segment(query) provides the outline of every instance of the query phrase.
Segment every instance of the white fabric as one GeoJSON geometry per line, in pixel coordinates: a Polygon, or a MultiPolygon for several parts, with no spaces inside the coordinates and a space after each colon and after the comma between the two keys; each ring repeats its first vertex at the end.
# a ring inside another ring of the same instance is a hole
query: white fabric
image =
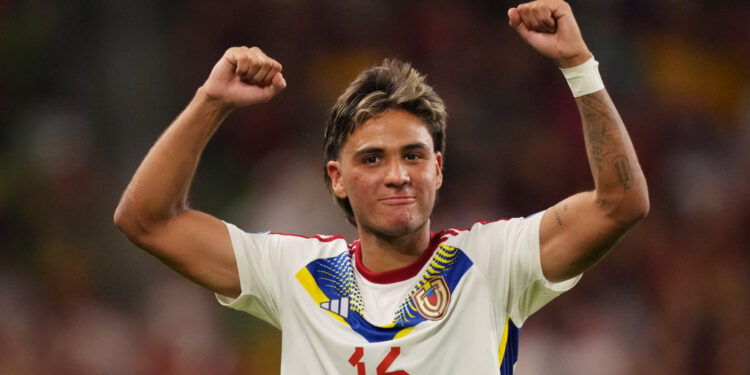
{"type": "MultiPolygon", "coordinates": [[[[376,374],[380,364],[389,371],[405,370],[410,374],[460,374],[465,373],[500,374],[498,354],[507,317],[519,328],[529,316],[556,296],[573,287],[581,276],[556,284],[548,282],[542,274],[539,251],[539,228],[542,212],[534,216],[474,225],[468,230],[453,229],[441,232],[442,245],[459,249],[472,263],[452,290],[446,314],[441,320],[422,320],[402,337],[374,342],[329,311],[334,301],[317,303],[296,276],[313,261],[344,255],[341,270],[351,269],[361,296],[362,314],[369,323],[379,327],[394,319],[400,301],[407,301],[416,284],[427,271],[430,260],[415,277],[389,285],[376,284],[365,280],[357,272],[350,254],[350,247],[343,238],[320,237],[314,238],[268,233],[246,233],[227,222],[237,262],[242,292],[237,299],[216,295],[223,305],[252,314],[283,330],[281,374],[357,374],[357,370],[349,361],[356,350],[362,350],[366,374],[376,374]],[[389,365],[382,363],[394,349],[401,350],[389,365]]],[[[351,304],[353,310],[348,312],[348,319],[356,315],[358,295],[351,295],[342,303],[351,304]]]]}
{"type": "Polygon", "coordinates": [[[565,77],[574,97],[578,97],[593,93],[602,90],[604,86],[598,67],[599,63],[592,57],[582,64],[574,67],[564,69],[560,69],[565,77]]]}
{"type": "Polygon", "coordinates": [[[394,314],[404,298],[416,284],[422,275],[418,274],[408,279],[392,283],[382,284],[369,281],[357,271],[355,266],[355,276],[361,292],[364,305],[366,307],[364,314],[368,321],[376,325],[381,326],[389,323],[393,320],[394,314]]]}

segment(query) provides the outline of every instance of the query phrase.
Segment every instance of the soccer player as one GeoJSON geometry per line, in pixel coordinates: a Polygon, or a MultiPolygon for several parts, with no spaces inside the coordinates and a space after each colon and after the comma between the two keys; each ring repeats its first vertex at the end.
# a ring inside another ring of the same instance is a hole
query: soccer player
{"type": "Polygon", "coordinates": [[[306,237],[269,232],[247,233],[210,215],[190,209],[185,202],[201,152],[224,118],[237,108],[269,101],[286,87],[281,65],[257,48],[235,47],[226,51],[194,98],[149,151],[123,195],[114,217],[116,225],[134,242],[189,279],[217,293],[221,303],[257,316],[282,330],[282,374],[511,374],[517,357],[519,328],[529,315],[574,285],[582,273],[598,262],[628,230],[649,212],[647,186],[628,134],[599,76],[597,64],[584,42],[569,5],[561,0],[539,0],[509,9],[509,23],[528,44],[562,68],[579,109],[595,189],[570,196],[545,211],[523,218],[474,224],[471,228],[431,232],[430,218],[442,177],[446,114],[442,101],[421,75],[405,63],[389,60],[360,74],[333,106],[325,132],[326,183],[360,236],[350,244],[338,236],[306,237]]]}

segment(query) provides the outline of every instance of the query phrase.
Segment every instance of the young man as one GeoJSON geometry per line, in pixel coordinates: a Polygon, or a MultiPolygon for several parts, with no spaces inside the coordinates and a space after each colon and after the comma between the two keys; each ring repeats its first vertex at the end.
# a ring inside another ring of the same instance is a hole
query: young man
{"type": "Polygon", "coordinates": [[[248,312],[282,329],[282,374],[510,374],[516,361],[519,327],[530,314],[577,282],[579,275],[600,260],[633,225],[647,214],[649,207],[646,184],[628,135],[599,77],[596,63],[584,42],[570,8],[563,0],[540,0],[509,9],[509,22],[526,42],[561,66],[579,106],[595,190],[571,196],[548,210],[529,217],[489,223],[479,222],[467,230],[447,230],[431,234],[430,217],[441,182],[446,117],[442,100],[409,65],[391,60],[360,74],[334,105],[326,130],[326,182],[349,219],[357,228],[360,238],[351,244],[336,236],[303,237],[271,233],[246,233],[209,215],[187,208],[186,197],[202,150],[223,119],[235,108],[267,101],[286,87],[280,64],[256,48],[229,48],[188,106],[153,146],[130,182],[115,213],[115,224],[133,241],[188,278],[217,293],[221,303],[248,312]]]}

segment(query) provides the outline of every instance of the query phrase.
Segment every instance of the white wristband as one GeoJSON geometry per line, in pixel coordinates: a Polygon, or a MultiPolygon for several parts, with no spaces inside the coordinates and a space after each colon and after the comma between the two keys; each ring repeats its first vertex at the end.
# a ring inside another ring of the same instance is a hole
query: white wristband
{"type": "Polygon", "coordinates": [[[577,66],[565,69],[560,69],[565,77],[574,97],[578,97],[598,91],[604,88],[603,82],[600,75],[598,68],[599,63],[592,57],[582,64],[577,66]]]}

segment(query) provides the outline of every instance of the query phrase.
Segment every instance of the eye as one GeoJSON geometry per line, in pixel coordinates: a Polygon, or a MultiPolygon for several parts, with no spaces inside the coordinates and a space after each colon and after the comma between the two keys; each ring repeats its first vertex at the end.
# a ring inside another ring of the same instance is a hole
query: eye
{"type": "Polygon", "coordinates": [[[374,164],[378,162],[379,158],[377,155],[369,155],[363,159],[363,163],[366,164],[374,164]]]}
{"type": "Polygon", "coordinates": [[[418,153],[408,153],[405,155],[405,159],[410,161],[420,159],[421,157],[422,156],[418,153]]]}

